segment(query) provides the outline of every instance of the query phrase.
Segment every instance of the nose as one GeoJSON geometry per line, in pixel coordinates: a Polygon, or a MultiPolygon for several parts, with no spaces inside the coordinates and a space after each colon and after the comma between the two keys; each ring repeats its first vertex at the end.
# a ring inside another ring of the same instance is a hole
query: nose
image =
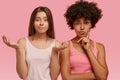
{"type": "Polygon", "coordinates": [[[40,20],[40,25],[41,27],[44,23],[44,21],[42,20],[40,20]]]}
{"type": "Polygon", "coordinates": [[[84,24],[81,24],[80,27],[81,30],[84,30],[85,26],[84,28],[84,24]]]}

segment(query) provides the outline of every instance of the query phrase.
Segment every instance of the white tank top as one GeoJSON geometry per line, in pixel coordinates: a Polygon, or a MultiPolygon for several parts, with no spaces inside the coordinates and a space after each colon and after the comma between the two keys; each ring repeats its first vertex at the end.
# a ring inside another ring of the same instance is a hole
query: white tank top
{"type": "Polygon", "coordinates": [[[25,80],[51,80],[50,75],[50,67],[49,69],[51,55],[52,51],[52,49],[55,45],[55,40],[52,41],[50,46],[48,48],[44,49],[39,49],[33,46],[28,39],[27,37],[26,40],[26,59],[28,66],[28,70],[29,68],[28,73],[28,74],[25,80]]]}

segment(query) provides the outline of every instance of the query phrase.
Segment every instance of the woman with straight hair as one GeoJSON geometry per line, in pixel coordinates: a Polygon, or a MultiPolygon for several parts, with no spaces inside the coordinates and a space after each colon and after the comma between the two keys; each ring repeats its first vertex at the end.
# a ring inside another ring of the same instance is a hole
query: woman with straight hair
{"type": "Polygon", "coordinates": [[[10,47],[14,48],[16,51],[16,66],[17,72],[20,78],[24,80],[56,80],[59,74],[59,68],[60,70],[59,61],[59,50],[63,48],[65,46],[61,46],[61,43],[59,41],[55,40],[54,27],[53,19],[52,14],[49,8],[43,6],[39,6],[41,7],[38,7],[32,12],[29,25],[28,37],[19,39],[17,42],[18,43],[13,43],[5,36],[3,36],[3,42],[10,47]]]}

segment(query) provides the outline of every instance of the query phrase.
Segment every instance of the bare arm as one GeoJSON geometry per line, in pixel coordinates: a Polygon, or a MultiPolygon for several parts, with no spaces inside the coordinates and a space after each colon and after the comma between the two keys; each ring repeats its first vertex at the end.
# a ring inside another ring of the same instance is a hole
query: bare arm
{"type": "Polygon", "coordinates": [[[108,72],[108,70],[105,57],[105,50],[104,45],[103,45],[99,43],[97,43],[98,54],[97,58],[95,57],[91,49],[87,49],[87,53],[93,68],[93,70],[97,79],[100,80],[107,80],[108,72]]]}
{"type": "Polygon", "coordinates": [[[94,80],[95,78],[94,73],[93,72],[85,73],[71,73],[70,66],[69,56],[69,52],[70,48],[69,49],[69,45],[68,43],[68,47],[62,50],[61,51],[60,57],[62,58],[60,58],[61,62],[60,60],[61,64],[61,72],[63,80],[94,80]]]}
{"type": "Polygon", "coordinates": [[[60,72],[60,68],[59,59],[59,49],[61,45],[61,43],[57,41],[55,43],[55,47],[53,47],[52,51],[51,60],[50,67],[50,71],[51,79],[53,80],[57,80],[57,78],[60,72]]]}
{"type": "Polygon", "coordinates": [[[107,80],[108,72],[108,70],[105,57],[105,50],[104,45],[103,45],[99,43],[96,44],[97,50],[98,50],[98,54],[97,59],[93,53],[92,48],[92,44],[93,44],[91,40],[90,41],[89,37],[83,37],[77,42],[82,42],[80,43],[87,53],[88,56],[92,66],[93,70],[95,74],[96,79],[99,80],[107,80]]]}
{"type": "Polygon", "coordinates": [[[17,48],[16,49],[16,66],[17,72],[20,78],[25,79],[27,75],[28,71],[28,67],[26,62],[26,58],[25,55],[26,57],[25,52],[25,39],[22,39],[18,41],[18,43],[19,47],[17,48]]]}
{"type": "Polygon", "coordinates": [[[17,72],[20,78],[24,79],[27,75],[28,70],[27,65],[25,59],[25,39],[21,39],[17,41],[19,42],[15,43],[10,42],[10,40],[8,40],[6,36],[1,37],[3,38],[3,42],[8,46],[14,48],[16,51],[16,66],[17,72]]]}

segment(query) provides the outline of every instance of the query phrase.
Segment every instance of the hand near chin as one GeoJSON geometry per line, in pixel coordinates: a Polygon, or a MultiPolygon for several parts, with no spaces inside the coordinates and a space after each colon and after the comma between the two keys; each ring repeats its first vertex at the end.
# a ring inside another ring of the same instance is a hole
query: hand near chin
{"type": "Polygon", "coordinates": [[[2,36],[3,42],[8,46],[16,49],[17,47],[18,49],[18,44],[16,43],[10,42],[10,41],[6,36],[2,36]]]}
{"type": "Polygon", "coordinates": [[[80,38],[77,42],[86,50],[91,49],[91,45],[90,40],[88,35],[85,37],[80,38]]]}

